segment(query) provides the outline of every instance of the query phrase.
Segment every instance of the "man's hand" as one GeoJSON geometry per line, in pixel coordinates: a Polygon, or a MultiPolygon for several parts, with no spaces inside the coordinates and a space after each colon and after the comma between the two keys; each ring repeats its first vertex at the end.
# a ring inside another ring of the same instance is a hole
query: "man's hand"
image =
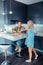
{"type": "Polygon", "coordinates": [[[18,32],[16,30],[12,29],[12,32],[14,33],[18,32]]]}

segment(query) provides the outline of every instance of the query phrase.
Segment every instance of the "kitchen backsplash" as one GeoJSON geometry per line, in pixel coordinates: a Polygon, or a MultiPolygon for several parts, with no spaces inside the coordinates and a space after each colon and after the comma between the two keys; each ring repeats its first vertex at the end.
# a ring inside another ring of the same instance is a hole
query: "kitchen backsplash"
{"type": "MultiPolygon", "coordinates": [[[[43,32],[43,24],[34,24],[34,28],[35,32],[43,32]]],[[[17,25],[18,24],[14,25],[16,24],[8,25],[5,24],[4,26],[6,30],[7,31],[11,32],[13,28],[15,28],[17,25]]],[[[22,26],[27,27],[27,25],[26,24],[22,24],[22,26]]]]}

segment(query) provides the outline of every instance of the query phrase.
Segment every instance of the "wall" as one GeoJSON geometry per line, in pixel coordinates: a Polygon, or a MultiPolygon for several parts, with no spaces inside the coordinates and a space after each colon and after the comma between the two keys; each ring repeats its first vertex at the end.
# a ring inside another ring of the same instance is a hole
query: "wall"
{"type": "Polygon", "coordinates": [[[6,0],[5,3],[5,13],[6,11],[5,20],[5,24],[10,24],[11,22],[11,20],[22,20],[20,21],[27,23],[25,22],[29,19],[33,19],[34,23],[36,23],[40,24],[41,23],[42,25],[43,21],[43,2],[41,2],[34,4],[30,5],[26,5],[22,3],[16,1],[12,1],[11,5],[12,3],[11,9],[12,7],[13,14],[11,16],[9,13],[10,7],[9,3],[11,3],[9,1],[11,0],[6,0]]]}
{"type": "Polygon", "coordinates": [[[35,4],[29,5],[28,6],[28,14],[27,19],[33,19],[34,23],[39,24],[43,24],[43,2],[40,2],[35,4]]]}
{"type": "MultiPolygon", "coordinates": [[[[3,5],[4,7],[2,0],[0,0],[0,30],[2,28],[3,30],[4,26],[4,16],[2,14],[4,10],[4,9],[3,5]]],[[[4,39],[0,38],[0,44],[3,44],[4,43],[4,39]]]]}
{"type": "MultiPolygon", "coordinates": [[[[5,13],[6,11],[6,7],[7,9],[7,16],[8,20],[7,18],[8,21],[4,23],[6,24],[10,24],[11,22],[11,20],[19,20],[23,22],[26,22],[27,20],[27,5],[21,3],[13,0],[11,3],[13,5],[11,7],[13,12],[14,13],[10,15],[9,13],[10,7],[9,3],[10,3],[9,1],[11,0],[6,0],[5,3],[5,13]]],[[[5,17],[6,17],[6,16],[5,15],[5,17]]]]}
{"type": "Polygon", "coordinates": [[[4,10],[4,9],[3,5],[4,7],[2,0],[0,0],[0,29],[4,27],[3,23],[4,25],[4,16],[2,14],[4,10]]]}

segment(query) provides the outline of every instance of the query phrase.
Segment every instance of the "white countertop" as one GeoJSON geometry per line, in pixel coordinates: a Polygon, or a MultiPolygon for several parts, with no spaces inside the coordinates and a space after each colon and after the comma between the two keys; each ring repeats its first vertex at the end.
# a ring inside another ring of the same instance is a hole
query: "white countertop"
{"type": "MultiPolygon", "coordinates": [[[[3,38],[13,41],[16,41],[17,40],[26,38],[26,33],[17,34],[13,34],[4,32],[0,32],[0,37],[3,38]]],[[[39,32],[34,34],[36,35],[34,36],[38,36],[43,37],[43,32],[39,32]]]]}
{"type": "Polygon", "coordinates": [[[3,38],[8,39],[12,41],[15,41],[21,39],[26,38],[26,34],[23,33],[19,34],[11,34],[4,32],[0,32],[0,37],[3,38]]]}
{"type": "Polygon", "coordinates": [[[39,32],[34,35],[36,36],[43,37],[43,32],[39,32]]]}

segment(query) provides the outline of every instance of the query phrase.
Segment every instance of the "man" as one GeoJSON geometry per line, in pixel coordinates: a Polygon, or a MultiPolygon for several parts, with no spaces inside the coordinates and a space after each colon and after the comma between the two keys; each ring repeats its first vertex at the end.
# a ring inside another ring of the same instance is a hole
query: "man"
{"type": "MultiPolygon", "coordinates": [[[[21,21],[18,21],[18,26],[11,31],[14,33],[18,33],[19,34],[25,29],[22,25],[21,21]]],[[[16,46],[15,51],[21,52],[21,48],[22,40],[18,40],[17,42],[16,40],[16,46]]]]}

